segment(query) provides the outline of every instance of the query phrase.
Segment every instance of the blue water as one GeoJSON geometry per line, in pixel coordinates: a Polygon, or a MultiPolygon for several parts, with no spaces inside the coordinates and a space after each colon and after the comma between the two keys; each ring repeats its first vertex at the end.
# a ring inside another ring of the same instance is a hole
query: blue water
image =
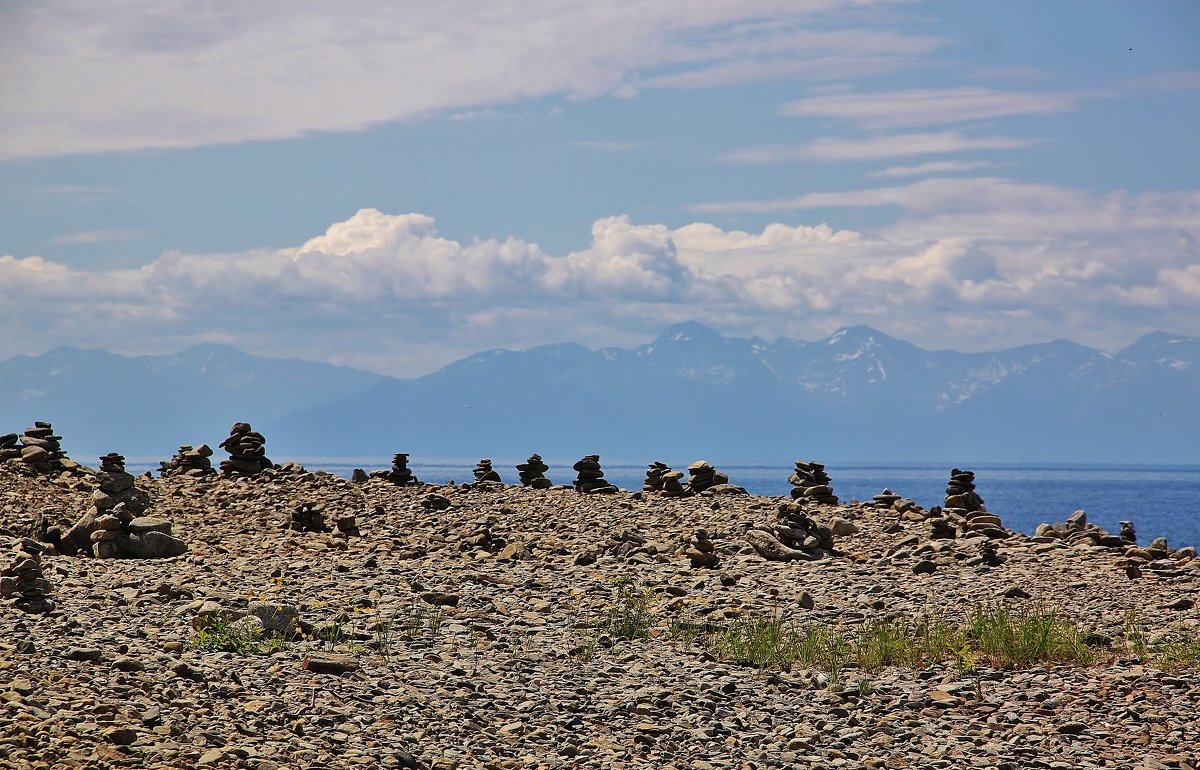
{"type": "MultiPolygon", "coordinates": [[[[1090,521],[1117,533],[1121,520],[1133,521],[1141,544],[1158,537],[1166,537],[1172,546],[1200,545],[1200,466],[1146,467],[1080,465],[1068,466],[961,465],[976,472],[976,485],[989,510],[1001,516],[1007,528],[1031,534],[1039,523],[1063,521],[1076,510],[1086,510],[1090,521]]],[[[826,467],[836,493],[843,501],[868,499],[887,487],[927,508],[941,504],[950,468],[945,465],[905,464],[829,463],[826,467]]],[[[786,480],[792,468],[784,466],[716,464],[736,484],[755,494],[769,496],[788,495],[790,488],[786,480]]],[[[474,461],[421,463],[414,460],[409,466],[424,483],[469,482],[474,461]]],[[[390,458],[299,458],[306,467],[348,477],[355,467],[374,470],[390,467],[390,458]]],[[[604,464],[605,478],[623,489],[641,490],[646,465],[604,464]]],[[[568,483],[574,478],[569,462],[546,461],[552,467],[546,475],[556,483],[568,483]]],[[[517,483],[516,463],[524,460],[494,459],[494,466],[506,483],[517,483]]],[[[687,462],[672,466],[682,470],[687,462]]]]}

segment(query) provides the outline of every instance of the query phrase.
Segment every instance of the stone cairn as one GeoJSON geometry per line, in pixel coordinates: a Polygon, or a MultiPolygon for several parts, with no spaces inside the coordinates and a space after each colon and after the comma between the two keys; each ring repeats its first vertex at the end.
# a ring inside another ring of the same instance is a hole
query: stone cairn
{"type": "Polygon", "coordinates": [[[713,487],[730,483],[727,475],[718,471],[705,460],[697,460],[688,466],[689,479],[686,488],[691,494],[698,494],[713,487]]]}
{"type": "Polygon", "coordinates": [[[420,484],[419,481],[408,467],[409,453],[394,453],[392,460],[392,469],[384,473],[383,477],[394,484],[403,486],[416,485],[420,484]]]}
{"type": "Polygon", "coordinates": [[[482,458],[472,472],[474,476],[476,483],[483,482],[502,483],[502,480],[498,472],[493,469],[491,458],[482,458]]]}
{"type": "Polygon", "coordinates": [[[184,443],[169,461],[160,462],[159,474],[164,477],[182,475],[198,478],[215,475],[217,471],[212,467],[211,458],[214,452],[206,443],[196,447],[184,443]]]}
{"type": "Polygon", "coordinates": [[[0,461],[17,460],[28,468],[40,474],[57,474],[65,471],[73,473],[81,470],[81,466],[67,457],[60,444],[62,437],[55,435],[51,423],[38,421],[19,434],[7,434],[0,437],[0,461]]]}
{"type": "Polygon", "coordinates": [[[719,558],[715,552],[715,546],[711,540],[707,531],[699,528],[686,542],[684,553],[689,558],[691,568],[716,568],[719,564],[719,558]]]}
{"type": "Polygon", "coordinates": [[[664,463],[655,461],[648,466],[646,477],[643,487],[644,492],[653,492],[670,497],[677,497],[685,495],[686,491],[682,482],[683,472],[674,471],[664,463]]]}
{"type": "Polygon", "coordinates": [[[610,484],[603,476],[598,454],[586,455],[573,465],[573,470],[577,471],[577,477],[574,483],[574,487],[577,491],[585,493],[598,493],[603,494],[617,492],[618,488],[610,484]]]}
{"type": "Polygon", "coordinates": [[[68,556],[85,550],[99,558],[167,558],[187,553],[188,547],[184,541],[173,536],[171,521],[143,515],[149,504],[149,495],[136,487],[134,476],[125,471],[125,457],[114,452],[99,458],[101,463],[96,477],[99,488],[93,494],[94,511],[86,513],[56,543],[61,553],[68,556]]]}
{"type": "Polygon", "coordinates": [[[536,489],[549,489],[553,483],[544,475],[549,469],[539,454],[534,453],[530,455],[526,462],[516,466],[519,476],[522,485],[536,489]]]}
{"type": "Polygon", "coordinates": [[[31,538],[22,538],[17,545],[13,560],[10,565],[0,571],[0,598],[6,599],[11,606],[28,613],[47,613],[54,610],[55,604],[51,597],[51,585],[42,573],[41,556],[46,547],[31,538]]]}
{"type": "Polygon", "coordinates": [[[324,514],[324,505],[306,502],[297,506],[292,512],[290,521],[287,528],[296,532],[331,532],[330,528],[326,524],[324,514]]]}
{"type": "Polygon", "coordinates": [[[830,478],[826,473],[824,464],[808,461],[796,460],[794,464],[795,469],[788,479],[789,483],[793,486],[791,493],[793,499],[801,499],[822,504],[833,505],[838,505],[838,498],[834,495],[830,478]]]}
{"type": "MultiPolygon", "coordinates": [[[[946,495],[941,513],[948,523],[967,533],[976,533],[995,538],[1006,538],[1010,535],[1003,527],[1001,519],[994,514],[988,512],[983,500],[975,490],[975,474],[971,471],[953,468],[946,490],[946,495]]],[[[944,529],[946,525],[931,522],[931,527],[935,529],[940,526],[944,529]]]]}
{"type": "Polygon", "coordinates": [[[761,557],[774,561],[813,561],[828,555],[841,555],[835,550],[833,532],[829,527],[817,524],[805,511],[801,502],[784,502],[779,505],[777,523],[752,525],[745,533],[745,538],[761,557]]]}
{"type": "Polygon", "coordinates": [[[220,447],[228,451],[232,457],[221,461],[220,468],[222,475],[228,477],[252,477],[273,466],[271,462],[265,455],[265,439],[261,433],[253,431],[249,423],[239,422],[232,426],[229,437],[221,443],[220,447]]]}

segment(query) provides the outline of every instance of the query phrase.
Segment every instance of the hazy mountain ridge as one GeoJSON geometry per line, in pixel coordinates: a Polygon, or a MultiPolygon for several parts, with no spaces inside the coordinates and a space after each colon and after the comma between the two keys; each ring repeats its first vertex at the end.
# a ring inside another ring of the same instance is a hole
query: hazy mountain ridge
{"type": "Polygon", "coordinates": [[[52,420],[68,448],[167,456],[178,443],[219,442],[232,422],[248,419],[267,434],[271,456],[385,455],[402,450],[429,457],[485,455],[516,456],[534,451],[570,456],[597,451],[617,459],[715,459],[754,461],[802,456],[888,460],[1038,461],[1196,463],[1200,412],[1194,394],[1200,391],[1200,340],[1154,331],[1114,355],[1063,340],[979,353],[927,350],[864,326],[847,327],[817,341],[725,337],[695,322],[671,326],[651,342],[632,348],[590,349],[571,342],[516,351],[494,350],[474,354],[423,377],[405,380],[315,362],[259,358],[222,345],[200,345],[170,356],[123,357],[101,351],[58,348],[36,357],[20,356],[0,363],[0,391],[7,430],[18,430],[35,418],[52,420]]]}

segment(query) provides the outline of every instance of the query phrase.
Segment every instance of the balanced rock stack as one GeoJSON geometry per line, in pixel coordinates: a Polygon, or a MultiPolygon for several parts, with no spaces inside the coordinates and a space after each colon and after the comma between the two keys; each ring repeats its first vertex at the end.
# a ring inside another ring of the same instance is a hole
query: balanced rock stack
{"type": "Polygon", "coordinates": [[[499,473],[493,469],[491,458],[482,458],[472,472],[474,476],[476,483],[482,482],[503,483],[499,473]]]}
{"type": "Polygon", "coordinates": [[[324,505],[306,502],[297,506],[292,512],[290,521],[287,529],[298,532],[329,532],[330,530],[325,521],[324,514],[324,505]]]}
{"type": "Polygon", "coordinates": [[[587,493],[612,493],[619,490],[604,479],[598,454],[592,454],[584,457],[572,466],[577,473],[577,477],[574,483],[574,487],[577,491],[587,493]]]}
{"type": "Polygon", "coordinates": [[[983,534],[989,537],[1004,538],[1009,536],[998,516],[988,512],[983,500],[975,490],[975,474],[971,471],[953,468],[947,488],[942,515],[961,529],[971,533],[983,534]]]}
{"type": "Polygon", "coordinates": [[[124,456],[114,452],[100,458],[100,467],[96,476],[100,488],[93,495],[94,511],[84,515],[59,541],[59,546],[67,556],[78,550],[92,551],[97,558],[167,558],[181,555],[189,550],[187,544],[172,534],[172,524],[167,520],[143,515],[149,504],[149,495],[136,487],[134,477],[125,471],[124,456]]]}
{"type": "Polygon", "coordinates": [[[265,439],[261,433],[253,431],[249,423],[239,422],[232,426],[229,437],[219,445],[228,451],[232,457],[220,462],[221,475],[228,477],[252,477],[272,467],[272,463],[265,455],[265,439]]]}
{"type": "Polygon", "coordinates": [[[0,460],[7,458],[17,459],[26,466],[41,474],[53,474],[65,471],[75,471],[80,469],[80,465],[68,459],[61,447],[61,436],[55,435],[50,422],[37,421],[16,438],[20,445],[18,454],[12,454],[18,449],[11,433],[0,438],[0,451],[3,451],[0,460]]]}
{"type": "Polygon", "coordinates": [[[216,471],[212,466],[210,459],[214,452],[206,443],[194,448],[192,445],[185,444],[180,446],[179,451],[168,461],[160,462],[160,476],[186,475],[192,477],[201,478],[206,476],[215,475],[216,471]]]}
{"type": "Polygon", "coordinates": [[[539,454],[534,453],[530,455],[526,463],[516,465],[522,485],[536,489],[549,489],[553,483],[544,475],[549,469],[539,454]]]}
{"type": "Polygon", "coordinates": [[[45,613],[53,611],[55,604],[51,597],[51,585],[44,577],[41,564],[41,555],[45,547],[31,538],[23,538],[19,541],[12,563],[0,572],[0,598],[6,599],[11,606],[28,613],[45,613]]]}
{"type": "Polygon", "coordinates": [[[685,495],[686,491],[682,481],[684,473],[673,470],[664,463],[656,461],[648,465],[643,491],[654,492],[670,497],[676,497],[685,495]]]}
{"type": "Polygon", "coordinates": [[[729,479],[727,475],[718,471],[705,460],[698,460],[688,465],[689,478],[687,488],[692,494],[697,494],[718,485],[729,484],[729,479]]]}
{"type": "Polygon", "coordinates": [[[838,498],[834,495],[830,478],[826,473],[824,464],[809,461],[795,460],[795,471],[789,477],[788,481],[793,487],[791,494],[793,499],[802,499],[822,504],[838,505],[838,498]]]}
{"type": "Polygon", "coordinates": [[[684,550],[686,555],[690,560],[691,568],[713,568],[719,565],[719,558],[715,552],[715,547],[705,529],[698,529],[688,540],[684,550]]]}
{"type": "Polygon", "coordinates": [[[391,470],[385,473],[383,477],[394,484],[403,486],[416,485],[420,483],[408,466],[409,454],[407,453],[398,452],[393,455],[391,470]]]}
{"type": "Polygon", "coordinates": [[[135,476],[126,472],[124,455],[112,452],[99,458],[100,464],[96,478],[99,489],[93,493],[92,498],[97,517],[111,513],[120,506],[123,515],[122,523],[126,523],[145,512],[149,503],[149,495],[135,486],[135,476]]]}

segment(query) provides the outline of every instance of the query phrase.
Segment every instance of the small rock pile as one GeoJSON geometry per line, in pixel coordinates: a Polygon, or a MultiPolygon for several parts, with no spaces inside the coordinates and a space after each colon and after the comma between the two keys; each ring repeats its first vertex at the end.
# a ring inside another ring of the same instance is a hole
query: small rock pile
{"type": "Polygon", "coordinates": [[[55,610],[55,604],[51,597],[52,590],[49,581],[44,577],[41,564],[41,555],[45,549],[43,545],[30,538],[22,538],[17,545],[12,563],[0,572],[0,598],[7,600],[9,605],[28,613],[47,613],[55,610]]]}
{"type": "Polygon", "coordinates": [[[802,499],[822,504],[838,505],[838,498],[834,495],[830,478],[826,473],[824,464],[808,461],[796,460],[794,464],[795,469],[788,479],[789,483],[793,486],[791,493],[792,499],[802,499]]]}
{"type": "Polygon", "coordinates": [[[1002,521],[998,516],[987,511],[984,501],[975,490],[975,473],[953,467],[947,488],[942,514],[950,523],[967,532],[981,534],[995,538],[1007,538],[1010,534],[1003,527],[1002,521]]]}
{"type": "Polygon", "coordinates": [[[687,541],[684,552],[690,560],[691,568],[716,568],[719,564],[719,558],[715,552],[715,547],[711,540],[707,531],[699,528],[687,541]]]}
{"type": "Polygon", "coordinates": [[[184,443],[169,461],[160,462],[159,474],[163,477],[182,475],[199,478],[217,474],[212,465],[210,459],[213,455],[213,450],[206,443],[196,447],[184,443]]]}
{"type": "Polygon", "coordinates": [[[962,510],[969,512],[985,511],[986,508],[982,499],[975,490],[975,474],[971,471],[961,470],[954,467],[951,471],[951,477],[947,487],[944,508],[962,510]]]}
{"type": "Polygon", "coordinates": [[[100,458],[99,472],[95,475],[100,490],[93,493],[93,503],[98,515],[104,515],[123,503],[126,512],[132,517],[140,516],[147,508],[149,503],[149,496],[135,486],[135,476],[125,471],[125,457],[114,451],[100,458]]]}
{"type": "Polygon", "coordinates": [[[392,466],[391,470],[383,473],[382,477],[395,484],[403,486],[412,485],[420,485],[419,481],[408,467],[409,453],[395,453],[392,459],[392,466]]]}
{"type": "Polygon", "coordinates": [[[472,472],[476,482],[483,482],[502,483],[502,480],[498,472],[493,469],[491,458],[482,458],[472,472]]]}
{"type": "Polygon", "coordinates": [[[686,491],[682,481],[684,473],[673,470],[663,462],[655,461],[648,466],[642,491],[658,493],[670,497],[677,497],[685,495],[686,491]]]}
{"type": "Polygon", "coordinates": [[[618,488],[610,484],[603,476],[598,454],[586,455],[573,465],[573,470],[577,471],[577,477],[574,483],[575,490],[586,493],[599,493],[603,494],[617,492],[618,488]]]}
{"type": "Polygon", "coordinates": [[[795,502],[789,503],[780,503],[778,521],[773,524],[752,526],[745,532],[745,538],[760,556],[772,561],[815,560],[827,555],[839,555],[834,546],[833,532],[829,527],[820,525],[808,516],[801,505],[795,502]]]}
{"type": "Polygon", "coordinates": [[[249,423],[239,422],[232,426],[229,437],[221,443],[220,447],[228,451],[232,457],[221,461],[220,466],[221,474],[226,477],[252,477],[274,466],[265,455],[265,439],[261,433],[253,431],[249,423]]]}
{"type": "Polygon", "coordinates": [[[925,512],[923,508],[912,500],[895,493],[890,488],[886,488],[863,505],[879,510],[890,511],[915,521],[923,520],[925,512]],[[912,516],[904,516],[909,513],[912,516]]]}
{"type": "Polygon", "coordinates": [[[96,477],[99,488],[93,494],[94,511],[84,514],[56,544],[64,556],[86,551],[100,558],[167,558],[185,554],[189,548],[184,541],[173,536],[171,523],[166,520],[143,515],[149,506],[149,495],[135,486],[135,477],[125,471],[125,457],[113,452],[100,458],[100,467],[96,477]]]}
{"type": "Polygon", "coordinates": [[[0,463],[15,459],[20,458],[23,450],[18,446],[20,436],[14,432],[8,434],[0,435],[0,463]]]}
{"type": "Polygon", "coordinates": [[[26,428],[20,435],[8,434],[0,437],[0,462],[11,459],[16,460],[39,474],[55,474],[63,472],[75,472],[81,470],[81,466],[68,458],[61,447],[61,436],[56,436],[50,422],[36,421],[33,426],[26,428]]]}
{"type": "Polygon", "coordinates": [[[516,466],[522,485],[536,489],[549,489],[553,483],[544,475],[549,469],[539,454],[535,453],[530,455],[526,462],[516,466]]]}
{"type": "Polygon", "coordinates": [[[1080,509],[1065,521],[1052,524],[1040,523],[1035,532],[1035,537],[1050,540],[1058,540],[1070,545],[1089,545],[1096,548],[1102,548],[1123,554],[1125,566],[1137,572],[1139,567],[1146,567],[1150,569],[1171,569],[1176,562],[1196,558],[1196,550],[1193,546],[1176,549],[1170,547],[1165,537],[1155,538],[1147,547],[1138,546],[1136,533],[1131,522],[1120,522],[1121,530],[1119,535],[1114,535],[1097,525],[1088,522],[1086,512],[1080,509]]]}
{"type": "Polygon", "coordinates": [[[729,477],[725,474],[718,471],[705,460],[697,460],[688,466],[689,479],[686,487],[692,494],[698,494],[713,487],[729,483],[729,477]]]}
{"type": "Polygon", "coordinates": [[[331,532],[325,521],[323,505],[309,502],[299,504],[292,512],[288,529],[298,532],[331,532]]]}
{"type": "Polygon", "coordinates": [[[426,511],[435,512],[449,509],[452,505],[452,501],[447,497],[441,494],[430,492],[422,501],[421,505],[426,511]]]}

